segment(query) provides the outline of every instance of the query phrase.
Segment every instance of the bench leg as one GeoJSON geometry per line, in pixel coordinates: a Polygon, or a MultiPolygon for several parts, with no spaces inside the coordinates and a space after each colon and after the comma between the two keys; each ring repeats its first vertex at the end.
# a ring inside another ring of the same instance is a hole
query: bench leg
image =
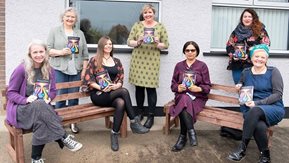
{"type": "Polygon", "coordinates": [[[125,112],[123,118],[120,131],[120,135],[122,138],[126,138],[127,136],[127,115],[125,112]]]}

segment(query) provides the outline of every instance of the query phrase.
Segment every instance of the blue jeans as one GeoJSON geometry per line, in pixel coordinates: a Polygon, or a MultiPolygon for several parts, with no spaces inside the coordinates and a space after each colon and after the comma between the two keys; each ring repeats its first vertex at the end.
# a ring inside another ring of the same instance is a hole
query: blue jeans
{"type": "MultiPolygon", "coordinates": [[[[54,71],[56,71],[55,76],[56,74],[56,83],[67,82],[76,81],[80,81],[81,77],[80,76],[81,73],[80,72],[76,75],[68,75],[63,73],[63,72],[56,70],[54,71]]],[[[62,89],[61,89],[57,91],[57,95],[59,95],[67,93],[77,92],[79,91],[79,87],[74,87],[76,88],[62,89]]],[[[79,99],[70,99],[72,100],[68,100],[68,106],[71,106],[78,105],[79,99]]],[[[58,103],[57,101],[55,107],[58,108],[62,108],[66,106],[66,101],[59,101],[58,103]]]]}
{"type": "Polygon", "coordinates": [[[241,74],[243,70],[244,69],[234,69],[236,70],[232,70],[232,76],[235,84],[239,84],[238,83],[240,80],[241,74]]]}

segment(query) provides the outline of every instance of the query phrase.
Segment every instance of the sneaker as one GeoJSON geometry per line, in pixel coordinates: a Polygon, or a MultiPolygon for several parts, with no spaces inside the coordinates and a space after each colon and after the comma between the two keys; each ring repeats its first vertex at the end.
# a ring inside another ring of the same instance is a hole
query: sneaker
{"type": "Polygon", "coordinates": [[[44,163],[44,159],[42,158],[41,158],[37,160],[32,159],[31,162],[32,163],[44,163]]]}
{"type": "Polygon", "coordinates": [[[77,134],[79,131],[79,129],[75,123],[73,124],[70,125],[70,126],[72,133],[77,134]]]}
{"type": "Polygon", "coordinates": [[[72,135],[68,135],[65,139],[63,138],[61,139],[65,147],[67,147],[69,150],[74,152],[77,151],[82,148],[83,145],[80,143],[72,139],[73,138],[75,137],[72,135]]]}

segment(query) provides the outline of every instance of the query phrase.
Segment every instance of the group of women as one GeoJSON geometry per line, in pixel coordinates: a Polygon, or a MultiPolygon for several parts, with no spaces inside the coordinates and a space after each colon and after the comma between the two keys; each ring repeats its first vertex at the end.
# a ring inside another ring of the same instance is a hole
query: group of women
{"type": "MultiPolygon", "coordinates": [[[[32,162],[44,162],[41,156],[45,144],[52,141],[58,142],[61,148],[66,147],[72,151],[78,151],[83,145],[74,140],[72,135],[68,135],[61,125],[61,120],[54,111],[50,103],[56,95],[55,83],[82,80],[87,87],[93,104],[101,106],[115,106],[113,125],[111,132],[111,148],[114,152],[119,150],[118,135],[123,116],[126,111],[130,120],[130,126],[133,133],[143,134],[148,132],[154,123],[154,113],[156,108],[157,98],[156,89],[159,85],[160,51],[169,47],[167,32],[163,24],[155,21],[155,9],[152,5],[148,4],[143,7],[141,14],[142,20],[134,24],[129,35],[127,42],[133,49],[129,73],[129,82],[135,86],[135,94],[137,107],[141,114],[139,116],[133,108],[128,90],[123,87],[124,71],[121,61],[113,56],[113,44],[110,38],[106,36],[100,38],[96,55],[89,59],[88,50],[83,32],[75,28],[78,17],[74,8],[68,8],[61,16],[62,25],[52,29],[49,34],[46,46],[42,41],[34,40],[28,45],[28,52],[23,63],[18,66],[12,74],[9,82],[7,112],[7,121],[17,127],[33,130],[32,147],[32,162]],[[38,99],[33,92],[33,86],[36,80],[49,80],[49,100],[38,99]],[[145,89],[147,93],[148,107],[148,115],[145,124],[141,125],[142,113],[144,107],[145,89]],[[68,37],[78,37],[78,50],[67,48],[68,37]],[[151,42],[145,41],[144,28],[154,28],[154,35],[151,42]],[[109,76],[108,85],[103,87],[98,80],[98,75],[104,72],[109,76]]],[[[233,70],[233,77],[238,89],[242,86],[254,86],[254,99],[241,106],[241,110],[244,114],[244,129],[241,143],[238,149],[229,155],[227,159],[239,161],[245,156],[246,148],[253,135],[261,153],[260,162],[270,162],[270,158],[266,133],[267,128],[280,122],[284,115],[284,107],[282,101],[283,84],[281,75],[277,68],[266,66],[269,55],[269,49],[270,41],[264,25],[260,22],[254,10],[246,9],[241,15],[239,24],[233,32],[227,44],[227,51],[230,57],[229,68],[233,70]],[[234,51],[245,49],[243,58],[237,56],[234,51]]],[[[175,94],[175,105],[170,108],[170,113],[173,117],[180,116],[180,134],[176,143],[171,150],[175,152],[182,150],[186,144],[188,136],[190,146],[197,146],[198,142],[194,125],[196,121],[196,115],[201,111],[207,100],[207,95],[210,91],[211,85],[208,66],[197,58],[201,50],[195,41],[187,41],[184,45],[182,51],[186,59],[176,64],[171,83],[171,89],[175,94]]],[[[74,89],[64,89],[57,92],[57,94],[80,91],[78,87],[74,89]]],[[[68,106],[78,105],[78,99],[68,100],[68,106]]],[[[80,130],[75,124],[71,124],[72,133],[76,133],[80,130]]],[[[66,101],[56,103],[56,108],[61,108],[66,105],[66,101]]]]}

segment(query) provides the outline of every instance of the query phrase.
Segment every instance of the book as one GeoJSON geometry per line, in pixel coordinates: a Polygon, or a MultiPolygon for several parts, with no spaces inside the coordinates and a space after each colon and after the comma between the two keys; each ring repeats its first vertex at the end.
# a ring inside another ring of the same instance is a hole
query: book
{"type": "Polygon", "coordinates": [[[33,95],[37,96],[38,99],[48,100],[49,98],[49,80],[37,80],[34,85],[34,90],[33,95]]]}
{"type": "Polygon", "coordinates": [[[153,28],[144,28],[144,34],[143,43],[148,44],[154,43],[154,33],[155,29],[153,28]]]}
{"type": "Polygon", "coordinates": [[[235,46],[235,51],[233,55],[234,58],[240,58],[238,59],[242,58],[245,58],[246,54],[246,47],[244,43],[236,43],[235,46]]]}
{"type": "Polygon", "coordinates": [[[107,71],[105,70],[106,71],[98,72],[96,75],[96,83],[101,87],[99,88],[104,89],[109,86],[109,84],[113,83],[112,82],[110,77],[107,71]]]}
{"type": "Polygon", "coordinates": [[[74,54],[79,54],[79,43],[80,37],[72,36],[68,36],[68,40],[67,47],[70,48],[71,52],[74,54]]]}
{"type": "Polygon", "coordinates": [[[239,95],[239,101],[241,105],[245,104],[245,103],[253,100],[253,95],[254,87],[252,86],[244,86],[242,87],[241,87],[239,95]]]}
{"type": "Polygon", "coordinates": [[[193,71],[186,71],[183,73],[183,77],[182,84],[183,84],[188,88],[192,86],[194,83],[195,85],[196,75],[193,71]]]}

